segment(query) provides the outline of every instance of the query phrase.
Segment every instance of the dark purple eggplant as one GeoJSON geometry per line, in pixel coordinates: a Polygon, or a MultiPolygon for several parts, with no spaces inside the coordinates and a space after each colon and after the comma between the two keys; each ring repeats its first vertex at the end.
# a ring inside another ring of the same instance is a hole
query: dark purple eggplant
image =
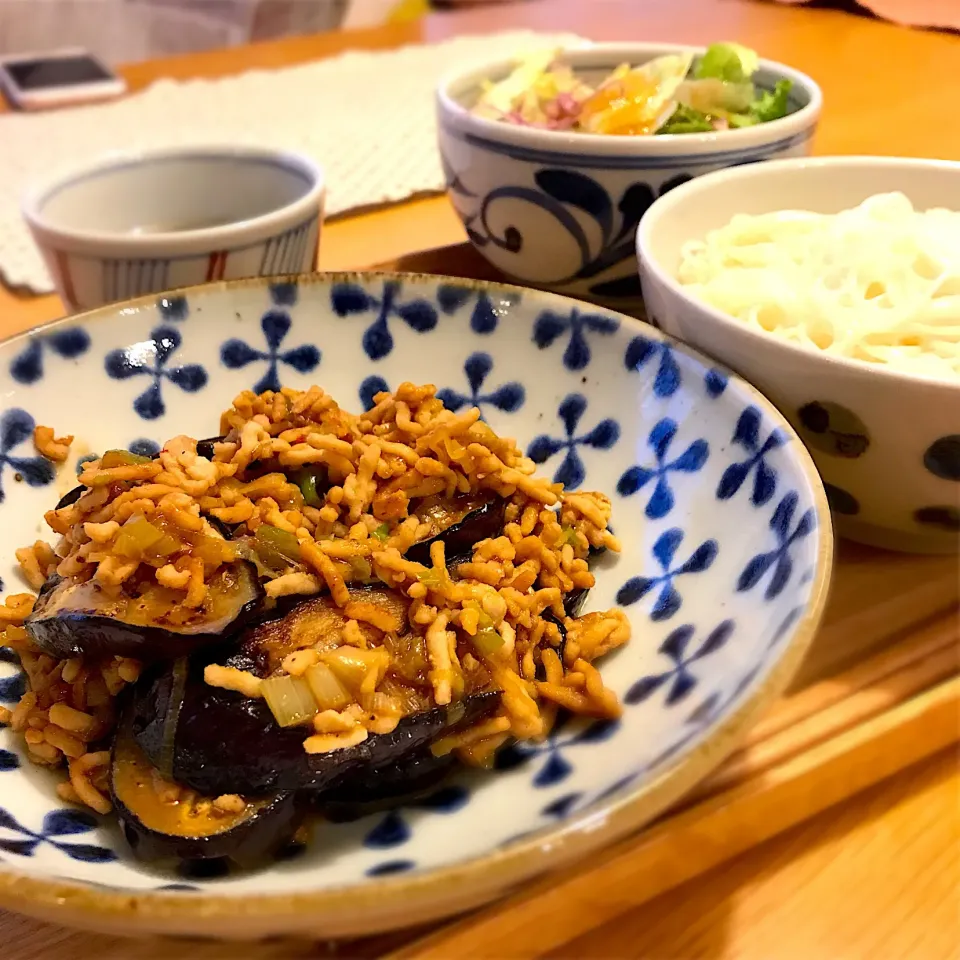
{"type": "MultiPolygon", "coordinates": [[[[324,636],[331,638],[331,646],[339,645],[347,619],[343,609],[337,606],[328,593],[309,598],[295,597],[285,604],[282,599],[267,621],[245,631],[226,665],[252,671],[263,679],[279,673],[282,660],[290,653],[307,646],[314,646],[324,636]]],[[[406,597],[382,586],[348,588],[351,601],[372,604],[393,618],[396,628],[395,635],[404,636],[409,632],[407,613],[410,602],[406,597]]],[[[429,686],[426,674],[427,667],[425,660],[421,677],[408,676],[411,682],[429,686]]],[[[380,633],[361,624],[360,630],[372,642],[380,633]]]]}
{"type": "Polygon", "coordinates": [[[216,436],[214,437],[198,440],[196,447],[197,454],[201,457],[212,460],[214,457],[214,445],[223,442],[225,438],[222,436],[216,436]]]}
{"type": "Polygon", "coordinates": [[[302,743],[309,732],[303,728],[280,728],[264,700],[247,698],[236,692],[210,687],[203,682],[203,662],[192,663],[178,708],[172,701],[175,677],[169,669],[144,678],[135,688],[133,700],[133,731],[137,741],[151,761],[160,768],[167,743],[173,743],[171,778],[208,796],[227,793],[258,794],[290,790],[320,791],[334,787],[349,787],[371,769],[383,768],[423,749],[458,726],[473,724],[497,707],[500,692],[475,694],[452,704],[409,715],[390,734],[372,735],[357,746],[322,754],[306,754],[302,743]],[[176,729],[168,730],[168,716],[175,716],[176,729]]]}
{"type": "Polygon", "coordinates": [[[457,762],[452,752],[439,757],[427,750],[416,753],[393,765],[359,772],[346,784],[321,792],[316,798],[317,809],[327,819],[333,822],[349,822],[421,797],[431,792],[445,779],[457,762]]]}
{"type": "Polygon", "coordinates": [[[78,485],[67,492],[56,504],[55,510],[59,510],[72,505],[78,501],[83,494],[87,492],[89,488],[82,485],[78,485]]]}
{"type": "Polygon", "coordinates": [[[280,793],[260,798],[247,798],[242,813],[214,813],[209,800],[163,801],[158,793],[159,772],[151,765],[131,734],[128,723],[122,723],[114,743],[111,766],[110,791],[122,832],[136,858],[148,862],[171,860],[189,861],[219,859],[229,859],[243,866],[255,866],[289,843],[299,826],[300,814],[293,793],[280,793]]]}
{"type": "Polygon", "coordinates": [[[579,616],[589,592],[589,588],[579,588],[567,593],[563,600],[563,604],[566,615],[571,618],[575,618],[579,616]]]}
{"type": "Polygon", "coordinates": [[[443,542],[445,546],[445,556],[448,564],[470,559],[475,544],[483,540],[500,536],[503,530],[506,501],[498,497],[482,497],[466,495],[447,499],[432,497],[421,501],[411,513],[432,526],[426,538],[413,545],[406,553],[406,558],[414,562],[430,565],[430,548],[434,542],[443,542]]]}
{"type": "MultiPolygon", "coordinates": [[[[223,568],[208,585],[207,597],[191,618],[182,623],[171,623],[139,608],[137,598],[107,597],[92,580],[83,583],[53,575],[42,588],[33,612],[24,626],[36,646],[60,660],[86,654],[92,657],[121,656],[145,660],[172,660],[209,645],[219,643],[245,625],[260,609],[263,592],[254,566],[246,561],[239,561],[223,568]]],[[[180,608],[171,606],[170,613],[180,608]]]]}

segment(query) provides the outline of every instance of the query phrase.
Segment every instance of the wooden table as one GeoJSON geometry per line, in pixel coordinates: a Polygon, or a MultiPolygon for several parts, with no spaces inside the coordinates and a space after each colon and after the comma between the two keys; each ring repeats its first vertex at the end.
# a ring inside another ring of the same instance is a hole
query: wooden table
{"type": "MultiPolygon", "coordinates": [[[[717,869],[639,907],[629,908],[629,891],[617,891],[627,904],[619,917],[539,954],[556,957],[735,958],[826,960],[951,960],[960,956],[960,769],[952,749],[917,765],[717,869]]],[[[826,107],[815,147],[818,153],[896,154],[960,159],[960,126],[954,119],[960,39],[901,28],[844,14],[730,0],[537,0],[512,6],[430,17],[423,22],[351,34],[313,36],[138,65],[123,71],[134,90],[160,77],[213,77],[252,68],[280,67],[333,54],[347,47],[380,48],[509,26],[573,30],[596,39],[676,40],[693,43],[732,38],[812,74],[823,87],[826,107]]],[[[327,269],[354,268],[463,240],[463,230],[445,198],[437,197],[341,218],[327,225],[319,265],[327,269]]],[[[307,958],[328,953],[325,945],[262,944],[243,947],[128,941],[73,932],[0,912],[0,955],[6,960],[51,959],[67,956],[144,960],[180,952],[193,958],[307,958]]],[[[0,288],[0,334],[5,337],[63,312],[55,296],[37,297],[0,288]]],[[[397,946],[396,937],[341,949],[341,956],[373,956],[397,946]]],[[[556,912],[577,911],[577,901],[558,898],[556,912]]]]}

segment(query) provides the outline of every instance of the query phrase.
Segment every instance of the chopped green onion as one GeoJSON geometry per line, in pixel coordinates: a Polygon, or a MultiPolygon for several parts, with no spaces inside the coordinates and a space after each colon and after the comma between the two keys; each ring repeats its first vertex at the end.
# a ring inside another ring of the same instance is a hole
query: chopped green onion
{"type": "Polygon", "coordinates": [[[261,685],[261,692],[277,722],[282,727],[295,726],[311,719],[319,710],[308,682],[300,677],[285,675],[264,680],[261,685]]]}
{"type": "Polygon", "coordinates": [[[105,452],[101,459],[100,464],[101,468],[111,468],[115,467],[145,464],[152,462],[151,458],[138,455],[123,449],[112,449],[105,452]]]}
{"type": "Polygon", "coordinates": [[[381,677],[389,666],[390,661],[389,654],[383,648],[363,649],[346,646],[341,647],[321,653],[322,662],[329,666],[340,682],[349,690],[357,692],[370,671],[375,669],[381,677]]]}
{"type": "Polygon", "coordinates": [[[327,663],[319,663],[308,668],[304,675],[316,702],[321,710],[333,709],[338,710],[353,702],[353,698],[333,672],[327,663]]]}
{"type": "Polygon", "coordinates": [[[439,573],[434,568],[426,568],[416,576],[419,582],[430,588],[439,588],[442,584],[442,580],[439,573]]]}
{"type": "Polygon", "coordinates": [[[576,546],[579,542],[579,537],[576,531],[572,526],[564,525],[562,528],[562,536],[560,542],[564,545],[568,544],[574,546],[576,546]]]}
{"type": "Polygon", "coordinates": [[[263,560],[268,564],[278,556],[294,563],[299,562],[301,558],[299,543],[295,535],[287,531],[263,523],[257,530],[255,536],[255,548],[263,560]]]}
{"type": "Polygon", "coordinates": [[[304,499],[305,505],[313,507],[319,507],[323,505],[324,500],[317,489],[318,475],[314,472],[303,473],[299,481],[299,486],[304,499]]]}
{"type": "Polygon", "coordinates": [[[372,531],[372,535],[376,538],[381,541],[387,540],[390,534],[390,528],[388,523],[382,523],[372,531]]]}
{"type": "Polygon", "coordinates": [[[479,629],[494,628],[494,621],[482,608],[479,602],[475,600],[468,600],[463,604],[464,608],[474,610],[478,615],[478,619],[477,624],[479,629]]]}
{"type": "Polygon", "coordinates": [[[370,563],[365,557],[353,557],[349,559],[349,565],[351,569],[351,579],[366,582],[372,578],[372,568],[370,563]]]}
{"type": "Polygon", "coordinates": [[[504,640],[498,632],[492,627],[479,628],[473,639],[474,647],[484,656],[490,656],[499,650],[504,644],[504,640]]]}
{"type": "Polygon", "coordinates": [[[148,551],[164,540],[165,534],[139,514],[135,514],[125,523],[116,538],[112,547],[113,552],[120,556],[132,559],[139,559],[148,551]]]}

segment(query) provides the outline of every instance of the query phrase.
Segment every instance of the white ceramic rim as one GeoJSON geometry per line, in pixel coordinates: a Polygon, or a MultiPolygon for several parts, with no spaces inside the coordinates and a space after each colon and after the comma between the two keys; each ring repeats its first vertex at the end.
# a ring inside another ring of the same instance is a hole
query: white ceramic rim
{"type": "Polygon", "coordinates": [[[935,169],[953,171],[957,176],[958,195],[960,195],[960,161],[894,157],[844,156],[834,157],[774,159],[764,162],[761,171],[754,165],[730,167],[704,174],[673,189],[655,200],[642,217],[636,233],[636,249],[640,275],[648,274],[653,281],[690,306],[706,314],[715,322],[735,335],[748,337],[768,345],[775,345],[789,356],[812,359],[829,367],[838,375],[888,378],[892,386],[895,381],[907,381],[919,386],[948,388],[960,394],[960,381],[924,376],[883,365],[813,351],[794,343],[761,333],[713,306],[692,296],[678,280],[658,262],[651,249],[650,233],[665,219],[679,215],[682,207],[713,191],[727,191],[741,188],[756,176],[782,176],[787,180],[797,171],[809,169],[879,167],[925,170],[935,169]]]}
{"type": "Polygon", "coordinates": [[[307,156],[296,152],[238,145],[198,145],[169,148],[112,152],[93,163],[74,169],[29,191],[21,204],[21,213],[37,237],[57,248],[90,253],[151,256],[174,254],[203,254],[215,249],[235,247],[239,241],[257,242],[273,236],[322,212],[326,183],[323,169],[307,156]],[[124,168],[178,159],[207,159],[228,161],[234,157],[269,162],[305,177],[305,191],[290,203],[260,215],[208,228],[143,234],[96,230],[79,230],[60,226],[43,214],[43,207],[52,196],[83,180],[124,168]]]}
{"type": "MultiPolygon", "coordinates": [[[[810,482],[819,546],[808,602],[781,645],[781,652],[761,681],[748,687],[737,704],[691,750],[672,757],[651,781],[619,792],[564,821],[470,859],[420,873],[389,876],[338,887],[283,894],[180,893],[115,889],[57,877],[29,875],[8,864],[0,864],[0,906],[47,921],[128,934],[176,932],[207,934],[218,921],[274,931],[283,923],[289,936],[354,937],[361,919],[370,934],[440,919],[479,906],[552,869],[571,864],[649,824],[715,769],[737,746],[761,710],[783,692],[796,673],[823,619],[832,579],[834,536],[825,490],[811,456],[788,421],[762,393],[737,374],[729,372],[741,388],[789,438],[799,472],[810,482]]],[[[558,304],[576,303],[570,297],[506,283],[424,274],[373,271],[317,273],[285,277],[257,277],[185,287],[171,293],[194,295],[206,292],[262,287],[285,280],[305,285],[380,280],[423,281],[437,285],[452,283],[487,292],[532,294],[558,304]]],[[[154,306],[157,293],[59,319],[1,341],[8,344],[63,323],[93,322],[119,310],[154,306]]],[[[724,370],[692,346],[681,347],[698,360],[724,370]]],[[[620,321],[644,329],[642,322],[619,313],[620,321]]],[[[667,343],[680,342],[662,333],[667,343]]]]}
{"type": "MultiPolygon", "coordinates": [[[[788,79],[808,96],[808,103],[799,110],[782,118],[752,127],[706,133],[672,134],[653,136],[610,135],[552,131],[514,125],[476,116],[454,99],[452,88],[471,88],[490,75],[516,65],[519,58],[514,55],[448,72],[439,81],[436,94],[439,111],[461,130],[498,142],[528,149],[593,156],[632,156],[641,157],[688,156],[754,148],[797,135],[815,126],[822,108],[823,96],[819,85],[808,75],[776,61],[760,59],[758,68],[783,79],[788,79]]],[[[602,58],[612,68],[625,61],[642,62],[657,56],[676,53],[704,54],[707,47],[666,43],[587,43],[562,47],[563,56],[575,67],[582,61],[602,58]]]]}

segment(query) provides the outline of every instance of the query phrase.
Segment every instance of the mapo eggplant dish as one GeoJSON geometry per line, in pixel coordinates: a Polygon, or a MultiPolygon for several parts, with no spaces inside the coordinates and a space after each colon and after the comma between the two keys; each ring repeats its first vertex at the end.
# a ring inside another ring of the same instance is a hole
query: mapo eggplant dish
{"type": "MultiPolygon", "coordinates": [[[[205,440],[176,436],[152,459],[116,449],[82,465],[78,486],[45,515],[57,544],[40,541],[16,552],[25,577],[38,592],[9,595],[0,611],[1,643],[17,652],[28,681],[16,709],[0,709],[0,720],[20,735],[30,760],[66,773],[56,789],[61,799],[117,816],[135,855],[144,860],[227,858],[252,865],[292,839],[307,812],[358,815],[435,785],[458,762],[485,768],[506,741],[545,738],[559,711],[613,718],[621,709],[593,662],[629,639],[629,623],[621,610],[580,614],[583,599],[594,583],[589,558],[620,546],[608,528],[611,501],[600,492],[569,492],[539,476],[514,441],[497,436],[474,409],[454,414],[437,399],[434,387],[405,383],[359,416],[344,411],[321,388],[240,394],[221,418],[218,436],[205,440]]],[[[72,440],[39,426],[34,443],[50,459],[66,460],[72,440]]]]}

